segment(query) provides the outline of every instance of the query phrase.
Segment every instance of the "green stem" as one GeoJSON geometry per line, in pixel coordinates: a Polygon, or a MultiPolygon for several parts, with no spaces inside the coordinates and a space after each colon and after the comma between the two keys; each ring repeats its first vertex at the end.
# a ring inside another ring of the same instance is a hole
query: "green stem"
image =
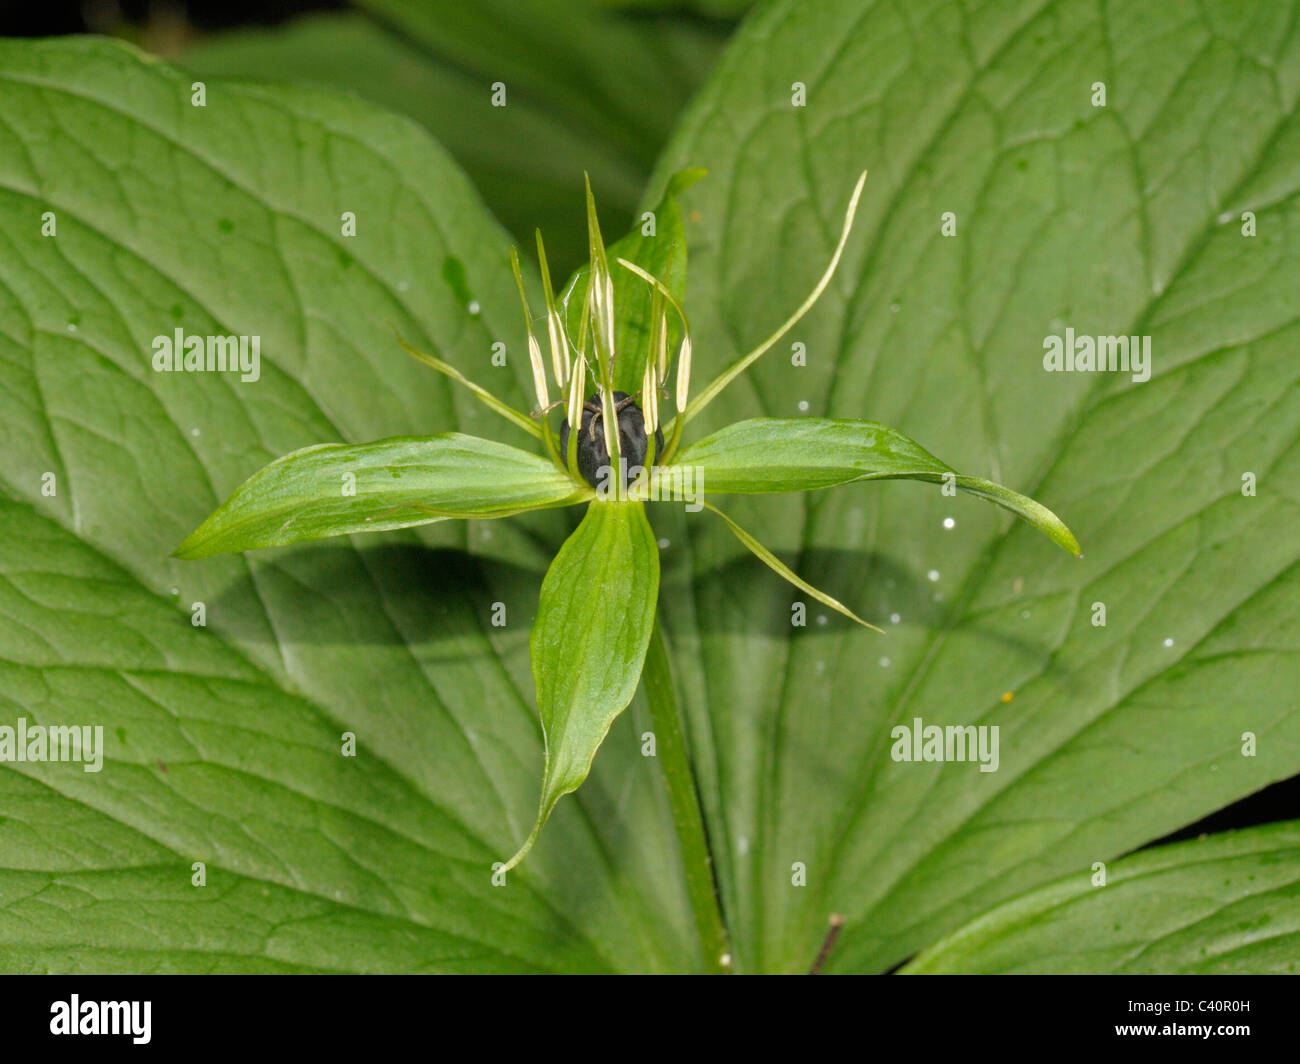
{"type": "Polygon", "coordinates": [[[643,682],[650,707],[658,760],[662,768],[685,872],[687,889],[707,969],[710,974],[725,974],[731,972],[731,954],[712,870],[712,861],[705,836],[703,819],[681,725],[673,684],[670,661],[659,623],[656,618],[643,671],[643,682]]]}

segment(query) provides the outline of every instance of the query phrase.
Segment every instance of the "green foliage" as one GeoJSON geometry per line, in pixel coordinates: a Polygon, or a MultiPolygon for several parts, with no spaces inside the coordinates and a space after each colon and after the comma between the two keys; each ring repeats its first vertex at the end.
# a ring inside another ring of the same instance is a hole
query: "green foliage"
{"type": "MultiPolygon", "coordinates": [[[[1119,857],[1300,769],[1300,628],[1295,615],[1300,419],[1293,295],[1300,277],[1296,22],[1289,3],[1249,12],[1130,4],[1102,21],[1082,0],[968,16],[947,2],[909,10],[777,0],[754,11],[658,159],[647,210],[682,169],[709,170],[669,214],[692,251],[686,302],[703,380],[772,335],[825,268],[854,174],[873,172],[835,283],[786,341],[805,345],[806,366],[777,346],[691,423],[676,458],[707,467],[705,490],[776,491],[948,471],[909,438],[960,462],[967,491],[995,479],[1050,502],[1088,548],[1080,563],[997,511],[925,486],[872,482],[791,498],[735,497],[726,511],[778,565],[888,629],[887,639],[831,616],[791,627],[792,594],[711,517],[600,502],[578,528],[546,509],[506,521],[433,521],[443,513],[385,513],[414,501],[440,511],[432,442],[473,438],[473,515],[584,499],[524,433],[405,356],[388,326],[524,410],[532,392],[505,237],[455,163],[415,124],[334,92],[209,80],[205,108],[190,105],[191,76],[106,41],[0,42],[0,212],[12,220],[0,245],[0,443],[0,723],[104,724],[103,774],[56,762],[0,765],[0,968],[7,970],[675,971],[701,958],[667,796],[640,744],[647,709],[636,688],[656,589],[627,575],[654,570],[736,970],[807,971],[833,911],[847,917],[827,971],[927,970],[1289,970],[1296,913],[1294,824],[1119,857]],[[382,535],[183,564],[168,554],[230,494],[272,505],[214,550],[380,525],[382,535]],[[1152,378],[1042,372],[1042,338],[1065,330],[1153,337],[1152,378]],[[152,371],[149,343],[173,331],[262,337],[261,378],[152,371]],[[1001,728],[1000,769],[891,759],[891,730],[914,721],[1001,728]],[[542,802],[545,838],[499,888],[489,872],[537,823],[541,738],[533,686],[552,750],[542,802]],[[325,509],[311,487],[357,463],[359,505],[325,509]],[[562,632],[586,633],[607,668],[579,661],[562,632]],[[1146,41],[1142,63],[1114,56],[1114,41],[1146,41]],[[528,655],[524,627],[568,656],[528,655]],[[292,453],[272,494],[257,471],[292,453]],[[1094,862],[1114,862],[1106,889],[1089,885],[1094,862]],[[341,212],[358,213],[357,236],[340,235],[341,212]],[[955,212],[957,236],[940,236],[941,212],[955,212]],[[1104,71],[1108,105],[1089,102],[1104,71]]],[[[506,188],[574,190],[604,149],[622,158],[625,196],[660,143],[630,117],[661,113],[640,75],[622,104],[604,109],[573,49],[521,38],[507,58],[521,104],[563,119],[572,141],[604,144],[549,178],[518,179],[548,162],[524,143],[506,188]]],[[[483,57],[479,31],[415,16],[406,30],[419,48],[483,57]]],[[[1018,511],[1069,548],[1046,512],[1018,511]]],[[[503,114],[492,151],[521,131],[503,114]]]]}

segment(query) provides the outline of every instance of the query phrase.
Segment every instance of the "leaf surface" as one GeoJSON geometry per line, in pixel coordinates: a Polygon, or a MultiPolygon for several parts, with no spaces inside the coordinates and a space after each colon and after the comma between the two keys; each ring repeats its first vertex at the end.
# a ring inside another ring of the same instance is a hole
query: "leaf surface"
{"type": "Polygon", "coordinates": [[[1095,885],[1092,870],[1038,889],[994,909],[925,951],[902,971],[909,974],[981,972],[1112,974],[1285,974],[1297,971],[1297,942],[1300,931],[1300,825],[1291,821],[1164,846],[1130,856],[1107,868],[1105,886],[1095,885]]]}
{"type": "Polygon", "coordinates": [[[758,418],[736,422],[679,452],[670,466],[692,467],[705,490],[712,493],[761,494],[812,490],[863,480],[909,479],[946,485],[953,495],[958,488],[991,500],[1019,516],[1074,555],[1079,553],[1078,543],[1060,519],[1036,501],[985,479],[959,474],[898,431],[876,423],[844,419],[804,418],[758,418]]]}
{"type": "Polygon", "coordinates": [[[454,522],[266,552],[181,562],[169,552],[251,474],[294,450],[452,432],[503,440],[491,453],[530,473],[539,444],[399,348],[390,326],[523,408],[529,367],[505,238],[450,159],[411,122],[334,92],[207,81],[206,107],[191,105],[192,75],[101,39],[0,43],[0,217],[7,219],[0,251],[0,555],[0,724],[102,726],[102,771],[55,762],[0,763],[0,968],[10,971],[634,971],[689,968],[697,954],[661,786],[640,751],[634,710],[616,723],[587,785],[552,818],[544,845],[504,889],[491,884],[491,864],[513,850],[535,818],[542,747],[526,645],[543,573],[574,519],[550,510],[499,521],[454,522]],[[261,377],[152,370],[152,341],[180,327],[186,336],[260,335],[261,377]],[[480,312],[472,315],[438,270],[454,256],[480,312]],[[357,213],[356,237],[341,236],[342,211],[357,213]],[[44,211],[57,218],[57,236],[41,236],[44,211]],[[506,343],[506,366],[492,365],[494,342],[506,343]]]}
{"type": "Polygon", "coordinates": [[[966,472],[1023,491],[1065,519],[1086,553],[1078,562],[995,509],[930,488],[882,481],[794,497],[728,499],[727,512],[810,583],[890,631],[886,640],[835,617],[791,627],[792,593],[708,521],[687,514],[663,525],[664,600],[726,908],[742,970],[807,971],[834,911],[848,917],[826,970],[887,970],[1004,899],[1133,850],[1300,770],[1300,583],[1295,530],[1300,523],[1300,329],[1294,292],[1300,289],[1300,22],[1294,2],[1262,8],[1038,2],[979,6],[777,2],[754,9],[683,121],[645,201],[682,166],[707,167],[710,177],[684,194],[697,379],[707,380],[769,335],[812,287],[836,242],[845,199],[863,168],[871,173],[837,278],[800,326],[686,428],[685,446],[742,417],[866,419],[891,426],[966,472]],[[999,726],[1001,766],[892,760],[892,728],[924,724],[999,726]],[[1151,374],[1044,371],[1045,338],[1076,335],[1151,337],[1151,374]],[[1106,82],[1106,106],[1093,106],[1094,82],[1106,82]],[[806,107],[791,106],[794,83],[806,86],[806,107]],[[1256,756],[1243,756],[1243,733],[1258,737],[1256,756]],[[791,886],[796,861],[805,866],[807,887],[791,886]]]}
{"type": "Polygon", "coordinates": [[[246,481],[177,548],[176,557],[192,559],[352,533],[389,530],[457,518],[489,518],[509,516],[523,511],[574,504],[588,495],[549,460],[511,446],[459,433],[436,436],[396,438],[358,445],[318,444],[291,453],[265,466],[246,481]]]}

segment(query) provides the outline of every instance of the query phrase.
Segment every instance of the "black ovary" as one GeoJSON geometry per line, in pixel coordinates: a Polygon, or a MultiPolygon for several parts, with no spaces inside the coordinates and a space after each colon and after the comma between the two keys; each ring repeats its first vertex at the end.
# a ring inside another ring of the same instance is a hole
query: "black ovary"
{"type": "MultiPolygon", "coordinates": [[[[578,469],[583,478],[594,487],[599,487],[601,469],[610,465],[609,457],[605,442],[599,395],[592,395],[584,404],[576,454],[578,469]],[[594,417],[595,422],[594,431],[591,424],[594,417]]],[[[620,456],[625,460],[628,473],[624,487],[631,483],[633,471],[644,463],[647,453],[647,439],[643,412],[635,402],[629,401],[618,410],[620,456]]],[[[560,437],[560,453],[567,461],[569,430],[567,417],[562,423],[560,437]]],[[[661,455],[664,448],[664,440],[661,429],[656,429],[656,456],[661,455]]],[[[625,393],[616,390],[613,394],[616,409],[629,397],[625,393]]]]}

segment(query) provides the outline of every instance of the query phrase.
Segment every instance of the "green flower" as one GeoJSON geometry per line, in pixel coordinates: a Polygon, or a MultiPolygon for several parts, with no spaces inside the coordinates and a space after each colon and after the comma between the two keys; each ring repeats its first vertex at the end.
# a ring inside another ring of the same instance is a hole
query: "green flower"
{"type": "MultiPolygon", "coordinates": [[[[600,235],[590,188],[586,191],[591,259],[556,298],[539,232],[538,250],[545,304],[546,354],[535,334],[516,252],[510,256],[523,305],[537,408],[530,416],[506,404],[441,359],[398,342],[415,357],[470,389],[482,403],[538,439],[545,456],[461,433],[307,447],[274,461],[242,484],[174,553],[188,559],[360,532],[390,530],[451,519],[492,519],[537,509],[584,505],[585,516],[554,558],[544,579],[529,647],[546,747],[539,812],[531,833],[501,872],[523,859],[559,799],[583,783],[599,745],[638,687],[655,623],[659,573],[658,545],[645,513],[645,502],[670,502],[716,513],[748,549],[804,593],[865,627],[874,628],[842,603],[808,584],[703,496],[804,491],[862,480],[909,479],[950,484],[1008,508],[1076,555],[1078,543],[1057,516],[1033,500],[986,480],[958,474],[900,432],[870,421],[805,417],[744,419],[683,447],[684,429],[727,385],[765,353],[807,313],[828,285],[843,254],[866,177],[863,172],[852,193],[834,255],[816,286],[774,333],[690,398],[693,340],[683,307],[685,252],[678,225],[660,238],[631,234],[607,250],[600,235]]],[[[675,196],[702,174],[687,170],[673,178],[657,215],[677,219],[675,196]]]]}

